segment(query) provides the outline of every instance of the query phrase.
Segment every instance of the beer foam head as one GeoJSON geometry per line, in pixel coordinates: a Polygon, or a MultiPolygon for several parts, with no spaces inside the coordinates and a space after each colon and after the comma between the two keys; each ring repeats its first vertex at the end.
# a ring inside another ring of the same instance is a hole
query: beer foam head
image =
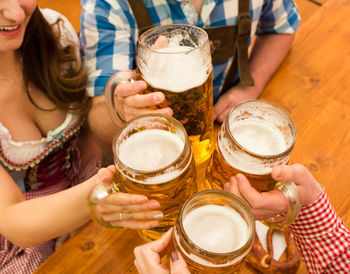
{"type": "Polygon", "coordinates": [[[118,156],[121,162],[122,162],[127,166],[133,169],[147,172],[161,169],[167,166],[178,158],[184,147],[184,141],[177,135],[165,130],[155,129],[148,129],[135,133],[121,143],[119,147],[118,156]]]}
{"type": "Polygon", "coordinates": [[[173,92],[182,92],[201,85],[205,82],[208,77],[210,72],[211,64],[207,64],[207,62],[200,50],[189,47],[177,45],[176,43],[169,43],[167,47],[152,52],[147,56],[147,60],[143,63],[145,65],[139,64],[139,67],[145,81],[155,88],[164,89],[173,92]]]}
{"type": "Polygon", "coordinates": [[[240,248],[248,241],[249,235],[248,225],[239,213],[231,207],[215,205],[204,205],[193,210],[186,215],[183,221],[183,226],[186,233],[191,240],[191,241],[204,250],[217,253],[225,253],[232,252],[240,248]]]}
{"type": "Polygon", "coordinates": [[[239,144],[246,149],[257,154],[264,155],[276,155],[282,153],[286,148],[286,141],[282,133],[274,124],[264,120],[251,120],[247,119],[230,123],[230,130],[232,134],[239,144]]]}
{"type": "MultiPolygon", "coordinates": [[[[234,121],[230,121],[230,129],[231,133],[239,144],[247,150],[251,152],[265,156],[270,156],[279,154],[283,152],[287,149],[287,143],[282,133],[273,123],[262,120],[255,120],[245,119],[247,120],[234,121]]],[[[226,140],[222,139],[219,143],[220,150],[224,158],[229,165],[247,173],[259,175],[263,174],[267,174],[271,172],[271,168],[269,165],[265,165],[260,159],[256,159],[243,151],[237,150],[232,151],[226,140]]]]}

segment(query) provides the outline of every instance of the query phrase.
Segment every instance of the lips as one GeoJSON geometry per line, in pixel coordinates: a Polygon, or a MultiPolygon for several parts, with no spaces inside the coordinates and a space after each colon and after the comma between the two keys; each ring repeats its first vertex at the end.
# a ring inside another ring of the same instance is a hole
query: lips
{"type": "Polygon", "coordinates": [[[0,31],[13,31],[17,30],[20,26],[21,25],[17,25],[15,26],[0,26],[0,31]]]}
{"type": "Polygon", "coordinates": [[[10,25],[12,26],[8,25],[6,26],[2,25],[2,27],[0,24],[0,34],[7,36],[11,36],[16,35],[19,33],[20,33],[21,29],[21,24],[17,24],[19,25],[10,25]]]}

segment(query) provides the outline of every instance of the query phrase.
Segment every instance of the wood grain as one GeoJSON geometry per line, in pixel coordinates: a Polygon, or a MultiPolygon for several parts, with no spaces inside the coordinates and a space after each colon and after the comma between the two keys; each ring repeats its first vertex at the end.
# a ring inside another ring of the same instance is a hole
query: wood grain
{"type": "MultiPolygon", "coordinates": [[[[303,23],[298,31],[290,54],[265,89],[260,98],[275,103],[287,111],[295,122],[297,130],[297,141],[291,156],[291,163],[301,163],[307,166],[319,182],[323,184],[335,209],[346,225],[350,228],[350,175],[349,171],[350,161],[350,65],[350,0],[329,0],[318,9],[316,13],[303,23]]],[[[133,247],[143,242],[134,231],[127,230],[117,231],[110,231],[89,223],[76,235],[65,244],[38,269],[35,273],[136,273],[133,263],[133,247]]],[[[246,266],[242,273],[256,273],[252,268],[246,266]]],[[[306,273],[303,263],[297,273],[306,273]]]]}

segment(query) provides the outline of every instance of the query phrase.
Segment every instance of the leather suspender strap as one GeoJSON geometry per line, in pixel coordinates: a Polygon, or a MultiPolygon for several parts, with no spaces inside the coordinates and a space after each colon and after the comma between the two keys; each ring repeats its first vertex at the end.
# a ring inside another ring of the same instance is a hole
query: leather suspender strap
{"type": "Polygon", "coordinates": [[[152,27],[153,25],[150,15],[143,1],[144,0],[128,0],[128,2],[133,12],[135,20],[136,20],[140,34],[144,32],[146,30],[152,27]]]}
{"type": "MultiPolygon", "coordinates": [[[[225,26],[205,28],[208,34],[210,40],[212,53],[212,59],[214,64],[222,62],[234,55],[234,58],[226,77],[222,90],[223,92],[232,87],[232,83],[237,70],[239,70],[241,83],[245,86],[254,86],[254,81],[251,76],[249,71],[248,54],[248,48],[251,26],[251,19],[249,11],[250,0],[239,0],[239,12],[237,20],[237,26],[225,26]]],[[[142,0],[127,0],[132,10],[139,29],[139,34],[143,33],[146,30],[153,26],[153,24],[147,8],[142,0]]]]}
{"type": "Polygon", "coordinates": [[[249,41],[251,29],[251,17],[249,12],[249,8],[250,0],[239,0],[239,12],[237,26],[238,24],[237,39],[237,56],[236,56],[238,64],[238,68],[239,70],[241,83],[245,86],[254,86],[254,81],[250,74],[249,70],[248,51],[249,41]]]}

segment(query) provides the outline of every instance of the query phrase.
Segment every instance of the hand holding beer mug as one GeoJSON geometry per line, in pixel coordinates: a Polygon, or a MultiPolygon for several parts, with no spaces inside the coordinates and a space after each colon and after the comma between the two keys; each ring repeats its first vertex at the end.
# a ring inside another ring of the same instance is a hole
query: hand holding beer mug
{"type": "Polygon", "coordinates": [[[197,27],[188,25],[167,25],[153,28],[142,34],[138,42],[138,54],[136,58],[137,69],[133,72],[126,72],[118,73],[110,82],[106,91],[106,98],[112,118],[118,123],[138,114],[150,112],[150,110],[166,113],[173,112],[173,117],[180,121],[186,129],[193,151],[196,164],[201,163],[210,158],[214,146],[213,117],[213,99],[212,68],[210,48],[208,36],[205,31],[197,27]],[[124,106],[128,104],[130,106],[135,104],[135,108],[128,111],[124,106]],[[123,97],[127,94],[134,95],[140,91],[147,94],[137,94],[138,96],[123,97]],[[146,91],[142,85],[145,81],[147,84],[146,91]],[[139,88],[133,83],[134,87],[130,83],[136,81],[139,88]],[[124,93],[120,89],[125,86],[124,93]],[[113,93],[117,90],[117,96],[113,93]],[[152,105],[153,102],[158,106],[152,105]]]}
{"type": "Polygon", "coordinates": [[[255,233],[255,221],[252,213],[248,205],[236,195],[222,190],[206,190],[194,194],[184,205],[181,210],[174,229],[173,238],[173,246],[177,252],[179,252],[185,260],[189,270],[193,273],[239,273],[244,265],[245,259],[252,246],[255,233]]]}
{"type": "Polygon", "coordinates": [[[119,135],[115,137],[113,145],[114,160],[116,168],[115,176],[113,185],[109,186],[99,185],[94,189],[89,197],[91,217],[105,227],[112,228],[109,224],[104,221],[96,210],[96,207],[100,200],[109,194],[115,192],[124,192],[134,194],[142,194],[159,202],[161,210],[165,216],[159,221],[161,226],[147,230],[142,230],[139,235],[146,240],[153,240],[158,238],[174,224],[182,205],[191,195],[197,191],[195,167],[192,151],[188,141],[188,137],[185,130],[179,121],[167,115],[155,114],[147,114],[136,118],[128,122],[119,135]]]}
{"type": "Polygon", "coordinates": [[[276,216],[276,218],[265,220],[266,224],[273,228],[282,230],[293,222],[299,213],[301,206],[301,201],[298,189],[293,182],[276,182],[271,175],[271,169],[275,166],[287,163],[291,152],[296,140],[296,131],[295,126],[288,114],[273,104],[260,100],[253,100],[244,102],[233,107],[229,114],[222,125],[218,135],[217,144],[207,169],[206,178],[207,182],[212,188],[223,189],[225,184],[229,181],[231,176],[240,173],[244,174],[254,188],[261,192],[271,190],[275,188],[281,190],[286,197],[289,203],[289,212],[284,216],[276,216]]]}

